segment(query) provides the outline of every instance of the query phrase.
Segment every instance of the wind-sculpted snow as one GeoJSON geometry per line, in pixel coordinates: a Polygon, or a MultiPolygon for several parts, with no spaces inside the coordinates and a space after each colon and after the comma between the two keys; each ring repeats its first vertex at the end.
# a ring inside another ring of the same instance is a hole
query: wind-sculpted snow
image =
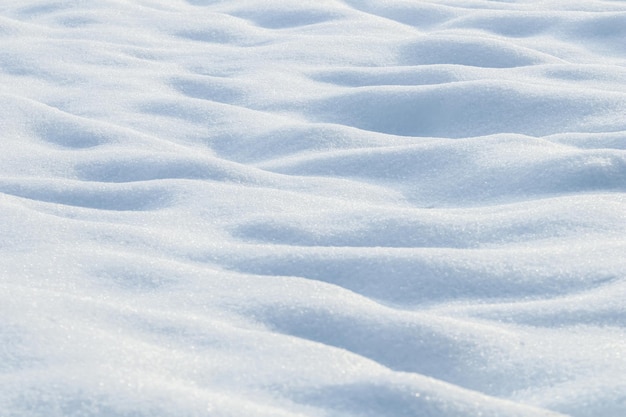
{"type": "Polygon", "coordinates": [[[0,416],[116,416],[530,416],[623,417],[626,412],[626,4],[620,1],[354,0],[104,0],[100,2],[29,0],[0,4],[0,416]]]}

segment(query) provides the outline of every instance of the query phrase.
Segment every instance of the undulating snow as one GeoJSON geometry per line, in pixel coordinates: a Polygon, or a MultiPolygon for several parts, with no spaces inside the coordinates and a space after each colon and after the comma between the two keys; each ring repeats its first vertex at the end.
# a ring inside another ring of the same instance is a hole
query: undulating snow
{"type": "Polygon", "coordinates": [[[27,0],[0,2],[0,415],[10,417],[121,416],[338,416],[530,416],[623,417],[626,411],[626,2],[615,0],[542,1],[450,0],[27,0]]]}

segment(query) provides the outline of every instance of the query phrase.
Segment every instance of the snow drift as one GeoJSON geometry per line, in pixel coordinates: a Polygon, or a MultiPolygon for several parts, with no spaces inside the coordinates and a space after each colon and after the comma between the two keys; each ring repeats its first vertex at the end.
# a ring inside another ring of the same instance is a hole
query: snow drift
{"type": "Polygon", "coordinates": [[[403,1],[104,0],[100,2],[29,0],[0,5],[0,408],[6,416],[538,416],[558,415],[619,417],[626,413],[626,72],[626,3],[618,1],[403,1]]]}

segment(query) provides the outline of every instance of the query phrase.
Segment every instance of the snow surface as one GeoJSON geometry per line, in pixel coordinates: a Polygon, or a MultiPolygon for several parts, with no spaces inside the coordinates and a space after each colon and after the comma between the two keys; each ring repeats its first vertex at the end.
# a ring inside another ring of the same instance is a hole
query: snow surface
{"type": "Polygon", "coordinates": [[[626,2],[615,0],[542,1],[534,0],[20,0],[0,4],[0,416],[537,416],[624,417],[626,408],[626,2]]]}

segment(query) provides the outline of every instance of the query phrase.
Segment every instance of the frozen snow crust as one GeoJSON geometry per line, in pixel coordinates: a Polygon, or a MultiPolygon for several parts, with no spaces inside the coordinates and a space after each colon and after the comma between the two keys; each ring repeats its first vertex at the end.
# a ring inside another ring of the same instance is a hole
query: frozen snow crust
{"type": "Polygon", "coordinates": [[[624,417],[626,407],[626,1],[349,0],[24,0],[1,2],[0,15],[0,415],[13,417],[290,416],[533,416],[624,417]]]}

